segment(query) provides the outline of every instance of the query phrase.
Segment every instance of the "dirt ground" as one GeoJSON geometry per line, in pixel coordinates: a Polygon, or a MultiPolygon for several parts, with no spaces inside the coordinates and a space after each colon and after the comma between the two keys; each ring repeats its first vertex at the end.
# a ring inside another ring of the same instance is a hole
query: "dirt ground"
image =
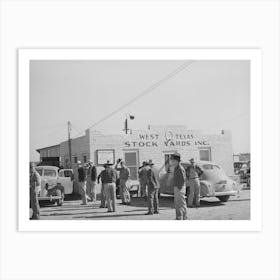
{"type": "MultiPolygon", "coordinates": [[[[80,205],[81,203],[79,196],[68,196],[61,207],[55,205],[47,204],[41,206],[41,220],[55,220],[82,219],[89,220],[93,219],[112,220],[175,220],[174,197],[172,196],[162,196],[159,201],[159,208],[160,214],[148,216],[144,215],[147,211],[147,206],[145,200],[141,198],[133,197],[132,196],[131,205],[127,206],[121,205],[121,201],[117,199],[117,212],[113,213],[107,213],[107,208],[99,208],[101,201],[91,202],[86,206],[80,205]]],[[[246,220],[250,219],[250,190],[242,190],[239,194],[233,196],[225,203],[221,202],[216,198],[201,198],[201,206],[198,208],[188,208],[187,217],[191,220],[246,220]]],[[[30,216],[32,212],[30,209],[30,216]]]]}

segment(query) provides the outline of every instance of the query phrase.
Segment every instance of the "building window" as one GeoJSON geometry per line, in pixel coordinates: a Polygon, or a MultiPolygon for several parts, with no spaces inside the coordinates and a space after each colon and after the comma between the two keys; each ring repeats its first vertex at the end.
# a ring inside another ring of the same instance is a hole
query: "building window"
{"type": "Polygon", "coordinates": [[[130,151],[128,152],[124,152],[124,158],[126,166],[129,168],[130,172],[130,179],[135,180],[139,179],[138,178],[138,156],[137,151],[130,151]]]}
{"type": "Polygon", "coordinates": [[[101,149],[103,150],[98,150],[96,151],[97,157],[97,165],[104,165],[104,164],[109,162],[110,164],[114,164],[115,162],[115,151],[112,149],[101,149]]]}
{"type": "Polygon", "coordinates": [[[84,154],[83,159],[84,163],[88,162],[87,161],[87,156],[85,155],[84,154]]]}
{"type": "Polygon", "coordinates": [[[200,148],[199,151],[200,160],[205,161],[211,161],[211,149],[209,148],[200,148]]]}
{"type": "Polygon", "coordinates": [[[78,159],[76,155],[74,158],[74,163],[77,163],[78,159]]]}

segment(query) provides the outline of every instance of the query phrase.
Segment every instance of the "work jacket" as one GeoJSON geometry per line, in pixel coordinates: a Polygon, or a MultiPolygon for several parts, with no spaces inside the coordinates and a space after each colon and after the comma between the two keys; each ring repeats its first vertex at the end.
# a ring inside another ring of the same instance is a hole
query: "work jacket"
{"type": "Polygon", "coordinates": [[[199,166],[197,165],[191,166],[191,165],[187,167],[186,171],[186,175],[189,181],[191,179],[196,179],[200,177],[203,173],[203,172],[199,166]]]}
{"type": "Polygon", "coordinates": [[[117,172],[112,168],[110,167],[102,171],[101,172],[98,177],[98,181],[99,183],[99,178],[101,178],[102,184],[112,183],[116,183],[117,177],[117,172]]]}
{"type": "Polygon", "coordinates": [[[157,189],[161,188],[160,187],[159,178],[159,173],[157,169],[153,167],[149,168],[151,169],[148,169],[147,173],[148,183],[147,181],[148,187],[148,188],[157,189]]]}
{"type": "Polygon", "coordinates": [[[90,167],[88,171],[88,175],[89,175],[91,180],[94,181],[96,181],[97,177],[97,171],[95,166],[94,165],[90,167]]]}
{"type": "Polygon", "coordinates": [[[185,170],[181,164],[179,164],[175,167],[174,172],[174,187],[178,187],[178,188],[182,187],[186,185],[186,174],[185,170]]]}
{"type": "Polygon", "coordinates": [[[129,168],[125,167],[118,167],[116,166],[115,168],[118,172],[119,170],[119,176],[120,180],[128,180],[128,179],[130,176],[130,172],[129,168]]]}
{"type": "Polygon", "coordinates": [[[79,167],[78,170],[78,178],[79,182],[84,182],[86,179],[86,173],[83,167],[79,167]]]}
{"type": "Polygon", "coordinates": [[[144,167],[140,168],[138,175],[139,173],[139,180],[141,184],[146,184],[148,180],[148,170],[151,169],[147,166],[142,166],[144,167]]]}

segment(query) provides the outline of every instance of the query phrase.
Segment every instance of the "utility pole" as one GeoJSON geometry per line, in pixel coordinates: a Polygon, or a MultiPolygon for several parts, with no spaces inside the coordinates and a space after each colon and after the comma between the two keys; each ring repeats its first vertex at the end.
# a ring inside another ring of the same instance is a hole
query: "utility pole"
{"type": "Polygon", "coordinates": [[[128,128],[128,120],[126,116],[124,127],[124,130],[127,135],[129,129],[128,128]]]}
{"type": "Polygon", "coordinates": [[[72,122],[68,121],[68,142],[69,152],[69,156],[70,168],[72,168],[72,159],[71,144],[71,123],[72,122]]]}

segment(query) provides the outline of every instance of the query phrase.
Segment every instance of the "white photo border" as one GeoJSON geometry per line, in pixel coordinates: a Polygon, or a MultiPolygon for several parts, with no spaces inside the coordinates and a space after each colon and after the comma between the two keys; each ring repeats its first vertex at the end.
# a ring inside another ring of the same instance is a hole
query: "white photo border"
{"type": "Polygon", "coordinates": [[[118,231],[163,231],[167,232],[172,231],[262,231],[262,151],[262,117],[262,53],[261,49],[188,49],[181,48],[167,49],[158,49],[132,48],[128,49],[114,48],[104,48],[102,49],[18,49],[18,164],[19,167],[18,182],[26,182],[18,186],[18,231],[25,231],[118,231]],[[29,76],[30,60],[250,60],[250,89],[251,102],[250,119],[251,123],[250,127],[251,149],[251,170],[252,175],[251,182],[252,187],[251,192],[251,220],[187,220],[183,222],[175,221],[154,220],[150,221],[143,220],[139,221],[131,220],[113,220],[108,221],[102,220],[94,220],[90,221],[80,220],[29,220],[29,209],[28,205],[29,197],[29,189],[26,185],[29,181],[29,76]]]}

